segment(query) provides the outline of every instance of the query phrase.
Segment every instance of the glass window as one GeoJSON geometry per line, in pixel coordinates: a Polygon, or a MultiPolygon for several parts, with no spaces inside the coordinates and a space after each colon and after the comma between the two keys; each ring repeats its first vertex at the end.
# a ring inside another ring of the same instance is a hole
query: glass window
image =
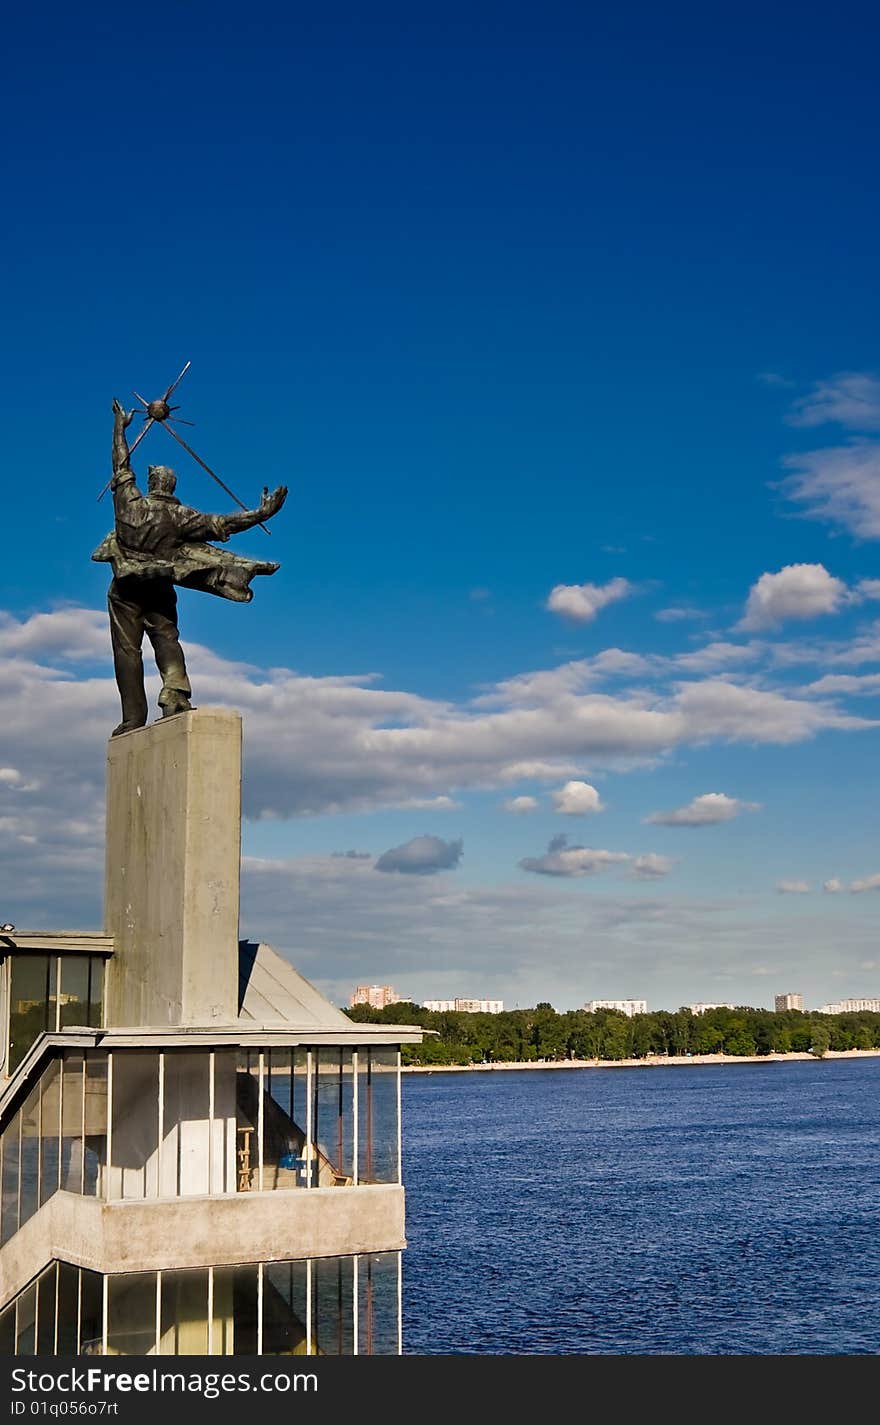
{"type": "Polygon", "coordinates": [[[259,1055],[255,1050],[240,1050],[236,1077],[236,1097],[237,1119],[236,1142],[236,1191],[256,1191],[259,1186],[259,1145],[258,1141],[260,1117],[259,1055]]]}
{"type": "Polygon", "coordinates": [[[84,1155],[83,1194],[94,1196],[103,1196],[105,1191],[108,1085],[108,1056],[106,1052],[88,1050],[85,1054],[84,1155]]]}
{"type": "Polygon", "coordinates": [[[297,1093],[296,1078],[303,1075],[305,1067],[302,1056],[297,1057],[294,1051],[275,1048],[264,1053],[265,1084],[263,1137],[264,1141],[264,1159],[262,1185],[264,1189],[287,1189],[306,1185],[305,1118],[297,1122],[294,1115],[299,1100],[305,1097],[304,1089],[297,1093]]]}
{"type": "Polygon", "coordinates": [[[358,1355],[397,1355],[400,1350],[399,1287],[400,1252],[387,1252],[378,1254],[361,1254],[358,1259],[358,1355]]]}
{"type": "Polygon", "coordinates": [[[16,1355],[34,1355],[36,1348],[36,1283],[32,1283],[17,1297],[16,1355]]]}
{"type": "Polygon", "coordinates": [[[20,1188],[19,1227],[25,1224],[39,1206],[40,1135],[40,1082],[38,1081],[29,1094],[21,1110],[20,1188]]]}
{"type": "Polygon", "coordinates": [[[89,1026],[89,974],[91,957],[82,955],[60,956],[60,983],[58,993],[60,1027],[73,1026],[89,1026]]]}
{"type": "Polygon", "coordinates": [[[263,1271],[263,1308],[262,1353],[268,1355],[286,1355],[307,1354],[307,1285],[308,1265],[305,1260],[266,1264],[263,1271]]]}
{"type": "Polygon", "coordinates": [[[57,958],[44,955],[13,955],[11,959],[10,1013],[9,1024],[9,1073],[16,1068],[38,1036],[49,1028],[55,1029],[55,985],[57,958]]]}
{"type": "Polygon", "coordinates": [[[20,1109],[11,1120],[3,1132],[2,1147],[2,1216],[0,1216],[0,1242],[5,1243],[17,1232],[19,1223],[19,1181],[21,1114],[20,1109]]]}
{"type": "Polygon", "coordinates": [[[113,1055],[112,1153],[109,1178],[110,1197],[128,1199],[155,1198],[158,1191],[159,1055],[151,1051],[117,1051],[113,1055]]]}
{"type": "Polygon", "coordinates": [[[315,1258],[312,1263],[312,1333],[314,1353],[326,1355],[351,1355],[353,1351],[353,1257],[315,1258]]]}
{"type": "Polygon", "coordinates": [[[16,1340],[15,1324],[16,1320],[16,1306],[14,1301],[0,1313],[0,1356],[14,1356],[15,1352],[16,1340]]]}
{"type": "Polygon", "coordinates": [[[147,1272],[107,1277],[108,1301],[107,1354],[128,1355],[150,1355],[156,1353],[157,1309],[157,1273],[147,1272]]]}
{"type": "Polygon", "coordinates": [[[103,994],[105,963],[103,957],[97,956],[90,956],[89,1014],[88,1023],[91,1027],[103,1027],[103,994]]]}
{"type": "Polygon", "coordinates": [[[98,1273],[83,1269],[80,1272],[80,1313],[79,1324],[80,1338],[79,1353],[89,1355],[103,1355],[103,1298],[104,1278],[98,1273]]]}
{"type": "Polygon", "coordinates": [[[353,1180],[353,1060],[351,1051],[331,1048],[312,1051],[313,1073],[312,1107],[313,1111],[313,1141],[317,1149],[317,1182],[313,1179],[312,1186],[352,1185],[353,1180]]]}
{"type": "Polygon", "coordinates": [[[160,1353],[170,1355],[206,1355],[208,1351],[208,1269],[200,1270],[166,1271],[161,1273],[161,1316],[160,1353]]]}
{"type": "Polygon", "coordinates": [[[214,1053],[214,1077],[213,1118],[211,1126],[211,1139],[210,1188],[211,1193],[236,1191],[237,1180],[236,1173],[237,1130],[236,1115],[236,1101],[237,1081],[236,1070],[237,1058],[235,1050],[221,1050],[214,1053]]]}
{"type": "Polygon", "coordinates": [[[258,1289],[258,1268],[255,1264],[238,1267],[214,1268],[213,1311],[213,1354],[226,1355],[257,1355],[258,1289]]]}
{"type": "Polygon", "coordinates": [[[395,1183],[399,1181],[398,1144],[398,1053],[395,1047],[360,1049],[358,1056],[359,1079],[358,1084],[358,1106],[359,1124],[358,1137],[359,1169],[358,1182],[363,1183],[395,1183]]]}
{"type": "Polygon", "coordinates": [[[165,1197],[206,1194],[209,1190],[209,1158],[210,1056],[207,1052],[175,1051],[167,1051],[164,1056],[164,1092],[161,1196],[165,1197]]]}
{"type": "Polygon", "coordinates": [[[59,1189],[60,1181],[61,1097],[61,1060],[53,1059],[42,1075],[41,1085],[40,1132],[40,1205],[46,1202],[59,1189]]]}
{"type": "Polygon", "coordinates": [[[36,1355],[55,1355],[56,1282],[57,1276],[57,1264],[53,1263],[37,1280],[37,1336],[36,1355]]]}
{"type": "Polygon", "coordinates": [[[57,1344],[57,1355],[62,1356],[74,1356],[78,1351],[79,1269],[61,1261],[58,1266],[57,1344]]]}
{"type": "Polygon", "coordinates": [[[84,1099],[84,1056],[82,1051],[65,1051],[62,1062],[61,1149],[61,1185],[63,1190],[78,1193],[83,1191],[83,1121],[84,1099]]]}

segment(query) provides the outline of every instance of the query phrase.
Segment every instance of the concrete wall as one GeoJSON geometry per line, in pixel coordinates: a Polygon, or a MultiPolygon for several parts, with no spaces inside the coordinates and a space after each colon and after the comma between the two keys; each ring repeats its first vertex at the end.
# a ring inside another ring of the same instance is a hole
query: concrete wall
{"type": "Polygon", "coordinates": [[[404,1189],[396,1185],[372,1185],[356,1188],[335,1188],[240,1194],[221,1198],[192,1198],[169,1202],[107,1203],[64,1192],[56,1193],[0,1251],[0,1309],[54,1258],[104,1273],[130,1272],[380,1252],[404,1248],[404,1189]]]}
{"type": "Polygon", "coordinates": [[[115,954],[107,969],[107,1024],[120,1027],[231,1023],[237,1019],[241,771],[241,720],[239,714],[225,709],[203,709],[175,716],[109,740],[107,762],[107,816],[105,890],[105,929],[114,938],[115,954]]]}

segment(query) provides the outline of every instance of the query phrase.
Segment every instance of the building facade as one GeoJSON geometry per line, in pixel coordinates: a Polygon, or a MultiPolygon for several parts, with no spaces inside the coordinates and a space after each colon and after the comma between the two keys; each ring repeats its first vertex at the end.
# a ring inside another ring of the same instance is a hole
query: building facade
{"type": "Polygon", "coordinates": [[[350,998],[349,1003],[350,1007],[365,1005],[378,1009],[398,1003],[406,1002],[406,997],[398,994],[391,985],[358,985],[350,998]]]}
{"type": "Polygon", "coordinates": [[[422,1007],[435,1012],[460,1012],[498,1014],[503,1012],[503,1001],[494,999],[457,998],[453,999],[430,999],[422,1001],[422,1007]]]}
{"type": "Polygon", "coordinates": [[[780,1013],[790,1010],[803,1011],[804,1005],[802,994],[795,993],[776,994],[774,1004],[775,1012],[780,1013]]]}
{"type": "Polygon", "coordinates": [[[730,1002],[700,1002],[686,1006],[686,1007],[691,1014],[698,1016],[717,1009],[726,1009],[733,1010],[736,1006],[730,1002]]]}
{"type": "Polygon", "coordinates": [[[862,1012],[880,1013],[880,997],[869,997],[865,998],[849,998],[836,1002],[823,1005],[817,1012],[827,1014],[836,1014],[862,1012]]]}
{"type": "Polygon", "coordinates": [[[642,999],[603,999],[587,1001],[583,1007],[586,1012],[591,1013],[601,1009],[617,1010],[629,1017],[647,1013],[647,1001],[642,999]]]}
{"type": "Polygon", "coordinates": [[[404,1198],[401,1173],[400,1044],[420,1041],[419,1028],[354,1024],[268,945],[238,940],[240,833],[240,720],[236,714],[200,709],[110,740],[104,934],[0,934],[4,1076],[0,1085],[0,1352],[11,1354],[399,1354],[404,1198]]]}

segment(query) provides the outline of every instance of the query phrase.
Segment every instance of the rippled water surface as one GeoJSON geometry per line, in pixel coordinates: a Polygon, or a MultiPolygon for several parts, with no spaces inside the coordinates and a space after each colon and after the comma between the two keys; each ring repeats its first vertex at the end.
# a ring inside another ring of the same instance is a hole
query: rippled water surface
{"type": "Polygon", "coordinates": [[[656,1068],[504,1071],[404,1076],[404,1160],[409,1248],[404,1255],[404,1349],[407,1354],[878,1354],[880,1348],[880,1057],[860,1060],[656,1068]]]}

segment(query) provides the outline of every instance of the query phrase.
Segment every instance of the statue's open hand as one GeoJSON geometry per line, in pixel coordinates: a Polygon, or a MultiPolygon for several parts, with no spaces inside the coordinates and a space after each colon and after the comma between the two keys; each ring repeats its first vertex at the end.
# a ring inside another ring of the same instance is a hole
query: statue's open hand
{"type": "Polygon", "coordinates": [[[260,506],[260,513],[262,517],[267,518],[277,513],[285,502],[288,492],[288,487],[282,485],[270,493],[267,486],[263,488],[260,506]]]}
{"type": "Polygon", "coordinates": [[[121,416],[123,419],[122,423],[124,428],[129,426],[135,413],[134,410],[126,412],[120,402],[114,397],[113,404],[113,411],[115,416],[121,416]]]}

